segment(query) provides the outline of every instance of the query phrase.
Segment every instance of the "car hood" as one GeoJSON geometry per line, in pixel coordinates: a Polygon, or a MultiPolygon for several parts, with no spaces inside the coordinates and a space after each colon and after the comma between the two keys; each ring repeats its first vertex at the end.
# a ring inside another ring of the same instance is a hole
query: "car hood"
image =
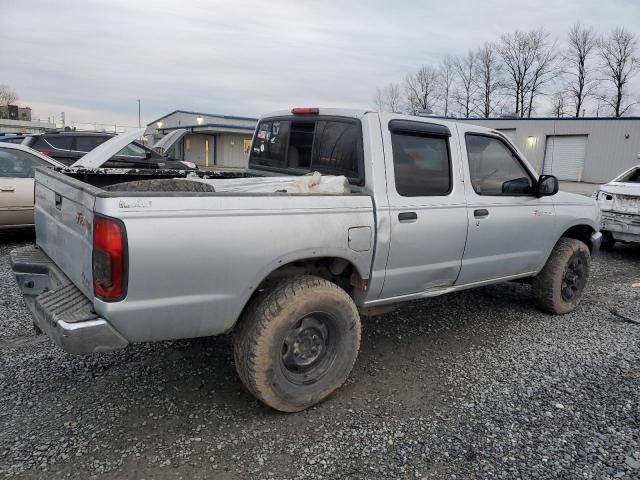
{"type": "Polygon", "coordinates": [[[600,186],[599,190],[602,191],[613,194],[621,195],[636,196],[640,196],[640,183],[624,182],[612,182],[600,186]]]}
{"type": "Polygon", "coordinates": [[[580,194],[573,193],[562,191],[558,191],[555,195],[551,197],[553,199],[553,203],[558,204],[583,205],[589,205],[593,206],[596,202],[593,198],[580,194]]]}
{"type": "Polygon", "coordinates": [[[107,161],[132,142],[144,135],[146,129],[136,129],[116,136],[108,140],[92,150],[76,162],[70,166],[73,168],[81,168],[92,169],[101,167],[107,161]]]}
{"type": "Polygon", "coordinates": [[[162,155],[164,155],[180,140],[184,137],[187,132],[187,129],[179,129],[172,131],[163,137],[156,143],[153,146],[153,150],[162,155]]]}

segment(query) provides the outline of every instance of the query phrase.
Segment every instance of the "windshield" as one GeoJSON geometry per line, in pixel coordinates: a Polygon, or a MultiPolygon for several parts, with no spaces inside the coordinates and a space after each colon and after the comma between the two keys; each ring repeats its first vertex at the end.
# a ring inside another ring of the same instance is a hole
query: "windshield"
{"type": "Polygon", "coordinates": [[[640,183],[640,167],[636,167],[627,172],[616,179],[617,182],[634,183],[640,183]]]}

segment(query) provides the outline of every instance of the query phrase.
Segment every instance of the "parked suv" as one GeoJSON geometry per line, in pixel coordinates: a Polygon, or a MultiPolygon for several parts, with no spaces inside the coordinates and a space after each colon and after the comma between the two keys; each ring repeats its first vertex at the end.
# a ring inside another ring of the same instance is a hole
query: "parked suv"
{"type": "MultiPolygon", "coordinates": [[[[52,132],[43,134],[26,136],[22,143],[66,165],[71,165],[87,153],[115,135],[107,133],[79,132],[52,132]]],[[[132,142],[124,148],[102,166],[106,168],[132,168],[188,170],[197,169],[195,164],[176,160],[165,157],[151,150],[136,142],[132,142]]]]}

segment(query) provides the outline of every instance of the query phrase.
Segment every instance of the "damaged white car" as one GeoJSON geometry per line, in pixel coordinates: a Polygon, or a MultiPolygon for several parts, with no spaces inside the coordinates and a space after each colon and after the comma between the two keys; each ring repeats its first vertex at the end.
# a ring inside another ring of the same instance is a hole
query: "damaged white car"
{"type": "Polygon", "coordinates": [[[626,171],[612,181],[602,186],[593,194],[600,207],[602,214],[601,218],[602,248],[612,248],[616,241],[640,244],[640,164],[626,171]]]}

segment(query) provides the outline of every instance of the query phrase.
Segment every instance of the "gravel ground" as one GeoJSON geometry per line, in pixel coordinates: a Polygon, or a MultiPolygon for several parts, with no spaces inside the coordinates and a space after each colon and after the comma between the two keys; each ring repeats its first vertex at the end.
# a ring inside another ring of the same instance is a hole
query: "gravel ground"
{"type": "Polygon", "coordinates": [[[640,478],[640,326],[624,319],[640,320],[640,290],[630,285],[640,281],[640,248],[620,247],[597,258],[588,294],[575,313],[555,318],[536,311],[527,285],[507,284],[406,304],[391,314],[365,320],[361,354],[350,380],[330,400],[301,414],[278,414],[259,404],[243,388],[235,374],[229,337],[224,337],[133,346],[121,352],[80,357],[65,354],[44,336],[32,337],[30,319],[8,271],[8,251],[33,240],[28,236],[0,236],[0,476],[19,478],[293,478],[526,478],[640,478]]]}

